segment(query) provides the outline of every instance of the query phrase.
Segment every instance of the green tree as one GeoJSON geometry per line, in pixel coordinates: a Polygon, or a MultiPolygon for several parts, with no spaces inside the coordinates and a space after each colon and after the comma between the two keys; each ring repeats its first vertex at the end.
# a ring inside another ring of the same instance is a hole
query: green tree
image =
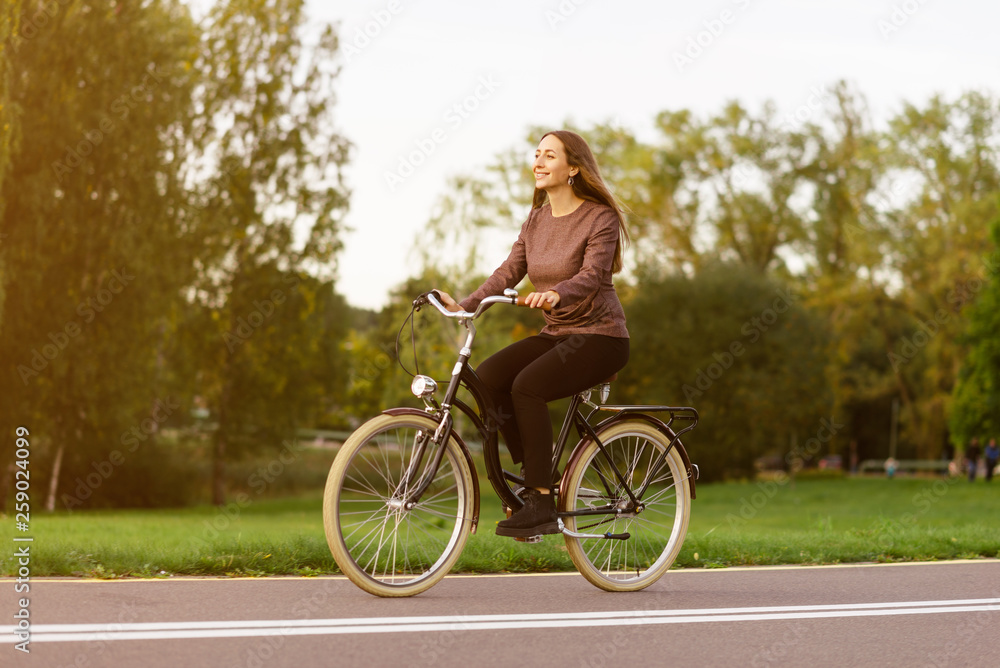
{"type": "Polygon", "coordinates": [[[953,392],[949,422],[952,442],[964,445],[974,436],[983,440],[1000,435],[1000,216],[992,222],[991,233],[994,251],[983,259],[985,283],[969,310],[964,337],[969,352],[963,360],[953,392]]]}
{"type": "MultiPolygon", "coordinates": [[[[19,126],[19,110],[14,106],[11,89],[11,81],[13,77],[13,56],[24,40],[20,34],[23,0],[10,0],[0,12],[0,189],[10,164],[12,150],[16,148],[17,130],[19,126]]],[[[0,265],[0,313],[2,313],[2,302],[4,287],[2,265],[0,265]]],[[[4,203],[0,201],[0,218],[3,214],[4,203]]],[[[0,239],[0,258],[2,258],[2,239],[0,239]]]]}
{"type": "MultiPolygon", "coordinates": [[[[191,224],[184,216],[186,140],[182,136],[196,114],[192,102],[196,82],[189,71],[198,49],[198,30],[184,3],[166,0],[138,4],[96,0],[82,0],[72,3],[23,3],[23,38],[13,50],[4,41],[4,127],[14,127],[0,150],[0,163],[8,167],[2,183],[2,271],[7,289],[0,318],[0,356],[5,360],[3,385],[10,390],[0,406],[0,425],[4,434],[20,423],[32,430],[37,445],[51,444],[53,470],[61,463],[66,479],[85,477],[119,445],[122,433],[148,415],[160,395],[158,347],[162,346],[164,314],[169,313],[181,286],[190,280],[191,250],[175,242],[191,224]]],[[[40,466],[34,478],[45,479],[40,466]]]]}
{"type": "MultiPolygon", "coordinates": [[[[14,107],[11,87],[11,81],[13,77],[13,65],[12,52],[18,48],[22,40],[20,36],[20,21],[23,8],[23,0],[11,0],[0,11],[0,193],[3,193],[3,184],[11,162],[11,152],[16,150],[20,124],[18,110],[14,107]]],[[[6,247],[5,241],[7,234],[0,225],[0,332],[3,332],[4,298],[11,277],[5,263],[6,247]]],[[[4,469],[7,463],[7,458],[0,457],[0,513],[5,512],[8,493],[7,485],[10,472],[4,469]]],[[[0,220],[3,220],[5,202],[0,198],[0,220]]],[[[1,423],[5,428],[10,425],[1,423]]]]}
{"type": "MultiPolygon", "coordinates": [[[[831,419],[832,398],[825,381],[825,353],[828,335],[824,323],[801,305],[800,297],[784,285],[759,274],[755,269],[737,264],[709,264],[691,278],[676,274],[640,276],[640,288],[626,304],[631,341],[630,360],[612,391],[612,401],[694,406],[702,418],[699,426],[686,440],[693,460],[700,464],[703,477],[710,480],[751,475],[754,458],[766,454],[789,455],[793,437],[802,445],[819,432],[823,419],[831,419]]],[[[814,457],[837,445],[828,438],[823,451],[804,453],[814,457]]]]}
{"type": "Polygon", "coordinates": [[[901,189],[887,213],[886,227],[891,231],[891,252],[887,256],[885,310],[900,310],[909,322],[903,331],[893,331],[882,317],[874,322],[884,332],[886,349],[903,403],[902,423],[905,435],[916,445],[918,457],[937,458],[947,427],[945,408],[953,390],[963,350],[959,340],[967,318],[962,309],[974,299],[984,271],[982,257],[987,253],[989,224],[999,214],[996,194],[1000,189],[1000,168],[995,147],[1000,125],[1000,107],[992,97],[978,93],[966,93],[951,103],[936,95],[922,109],[909,104],[892,120],[884,141],[890,171],[886,176],[909,186],[901,189]]]}
{"type": "Polygon", "coordinates": [[[659,215],[659,227],[671,230],[671,236],[691,235],[680,242],[693,257],[699,254],[698,237],[707,234],[716,239],[707,256],[738,261],[760,271],[776,270],[785,264],[780,254],[804,238],[804,220],[793,204],[802,182],[802,171],[806,158],[805,146],[790,140],[788,132],[779,126],[775,107],[767,103],[756,116],[736,102],[731,102],[717,115],[703,122],[695,121],[688,112],[663,112],[658,119],[658,126],[664,137],[661,161],[675,167],[661,175],[656,189],[670,193],[672,215],[659,215]]]}
{"type": "Polygon", "coordinates": [[[232,457],[273,448],[295,438],[298,428],[317,426],[340,415],[346,396],[347,359],[342,344],[347,335],[347,308],[342,297],[336,294],[331,281],[322,281],[310,275],[283,272],[272,264],[262,264],[253,272],[246,272],[223,306],[213,307],[200,304],[191,305],[186,311],[167,355],[173,393],[179,395],[184,414],[197,407],[213,407],[225,385],[231,383],[240,399],[230,407],[232,423],[240,426],[228,434],[232,457]],[[230,321],[230,310],[238,313],[234,329],[224,329],[230,321]]]}
{"type": "Polygon", "coordinates": [[[842,81],[831,90],[830,101],[822,112],[792,135],[794,141],[802,142],[811,158],[802,171],[812,195],[810,211],[806,217],[807,241],[799,247],[807,263],[801,278],[806,306],[824,318],[831,333],[827,359],[827,377],[834,396],[834,414],[845,416],[851,440],[856,441],[858,457],[887,457],[888,406],[897,392],[893,371],[886,358],[884,337],[871,323],[887,319],[890,329],[902,328],[900,313],[885,309],[888,287],[880,281],[886,271],[885,257],[892,255],[889,225],[886,214],[890,183],[883,180],[886,158],[877,132],[872,128],[863,95],[842,81]]]}
{"type": "Polygon", "coordinates": [[[213,447],[212,500],[221,505],[225,498],[225,461],[245,450],[245,435],[263,415],[252,416],[245,407],[259,405],[255,397],[271,394],[276,399],[268,405],[268,419],[284,412],[294,416],[294,393],[283,392],[287,379],[255,355],[259,345],[226,349],[224,336],[234,336],[255,308],[253,303],[267,298],[277,272],[286,277],[317,273],[321,279],[331,279],[348,195],[339,170],[348,159],[349,143],[333,128],[332,105],[338,43],[332,27],[325,28],[314,47],[304,45],[305,3],[301,0],[232,0],[218,4],[208,17],[202,60],[197,64],[204,84],[202,123],[194,128],[194,135],[205,147],[206,169],[212,176],[199,193],[199,211],[206,235],[202,264],[192,292],[196,302],[213,313],[200,336],[218,345],[203,358],[204,373],[218,381],[205,387],[205,399],[217,422],[213,447]]]}
{"type": "Polygon", "coordinates": [[[864,96],[841,81],[831,91],[830,100],[822,114],[790,136],[790,140],[802,144],[811,158],[801,170],[812,196],[807,225],[807,241],[799,247],[807,256],[808,265],[804,274],[818,293],[829,294],[843,288],[850,290],[880,267],[888,250],[884,219],[878,215],[884,209],[885,196],[877,190],[886,168],[884,154],[879,144],[880,138],[871,126],[864,96]]]}

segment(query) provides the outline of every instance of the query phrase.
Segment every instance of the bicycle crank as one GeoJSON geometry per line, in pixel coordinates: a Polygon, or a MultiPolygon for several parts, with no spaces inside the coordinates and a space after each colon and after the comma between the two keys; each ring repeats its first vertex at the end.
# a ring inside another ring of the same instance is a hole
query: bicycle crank
{"type": "Polygon", "coordinates": [[[622,540],[628,540],[631,535],[627,532],[615,534],[608,532],[601,534],[590,534],[571,531],[566,528],[561,518],[559,518],[558,523],[559,529],[562,534],[578,539],[585,538],[611,539],[622,540]]]}

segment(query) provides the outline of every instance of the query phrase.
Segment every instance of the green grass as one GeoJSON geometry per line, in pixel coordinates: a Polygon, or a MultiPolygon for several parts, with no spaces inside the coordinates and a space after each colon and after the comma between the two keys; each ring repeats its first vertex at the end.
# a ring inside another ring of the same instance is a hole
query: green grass
{"type": "Polygon", "coordinates": [[[859,478],[838,480],[800,480],[794,483],[755,483],[705,486],[694,506],[694,513],[685,546],[677,563],[682,566],[708,566],[908,561],[987,557],[1000,557],[1000,535],[996,518],[1000,516],[1000,486],[993,488],[980,481],[973,485],[962,479],[907,479],[859,478]]]}
{"type": "MultiPolygon", "coordinates": [[[[719,567],[760,564],[811,564],[1000,557],[1000,482],[971,484],[963,479],[861,479],[799,480],[794,483],[736,483],[700,485],[685,545],[676,563],[681,567],[719,567]]],[[[31,576],[162,577],[177,574],[260,576],[278,574],[313,575],[337,572],[323,534],[320,490],[289,498],[271,499],[245,494],[234,497],[226,508],[201,507],[165,511],[113,511],[33,513],[30,534],[17,532],[12,516],[0,517],[0,537],[11,547],[13,537],[31,535],[31,576]]],[[[493,525],[503,517],[486,480],[478,535],[471,536],[457,567],[464,572],[572,571],[573,567],[560,536],[548,536],[540,544],[526,544],[493,535],[493,525]]],[[[16,575],[17,565],[11,548],[0,557],[0,575],[16,575]]]]}

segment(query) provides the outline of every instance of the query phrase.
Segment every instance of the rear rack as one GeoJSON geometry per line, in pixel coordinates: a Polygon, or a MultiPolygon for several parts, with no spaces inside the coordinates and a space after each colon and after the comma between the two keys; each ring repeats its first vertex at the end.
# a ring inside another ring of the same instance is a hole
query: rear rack
{"type": "Polygon", "coordinates": [[[585,402],[594,409],[590,415],[597,411],[644,414],[649,413],[660,413],[665,412],[670,414],[669,419],[664,422],[665,426],[671,427],[675,421],[687,421],[691,423],[679,431],[675,432],[674,441],[697,426],[700,417],[697,410],[692,407],[684,407],[660,405],[607,404],[596,404],[589,401],[585,402]]]}

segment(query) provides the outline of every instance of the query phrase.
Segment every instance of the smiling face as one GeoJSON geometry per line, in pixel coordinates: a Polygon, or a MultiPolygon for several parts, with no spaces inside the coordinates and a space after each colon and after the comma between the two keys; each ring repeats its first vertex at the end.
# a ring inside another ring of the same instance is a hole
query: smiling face
{"type": "Polygon", "coordinates": [[[576,167],[571,167],[567,160],[567,154],[564,144],[557,136],[549,134],[543,138],[536,149],[533,170],[535,177],[536,188],[548,190],[568,185],[569,176],[575,176],[580,170],[576,167]]]}

